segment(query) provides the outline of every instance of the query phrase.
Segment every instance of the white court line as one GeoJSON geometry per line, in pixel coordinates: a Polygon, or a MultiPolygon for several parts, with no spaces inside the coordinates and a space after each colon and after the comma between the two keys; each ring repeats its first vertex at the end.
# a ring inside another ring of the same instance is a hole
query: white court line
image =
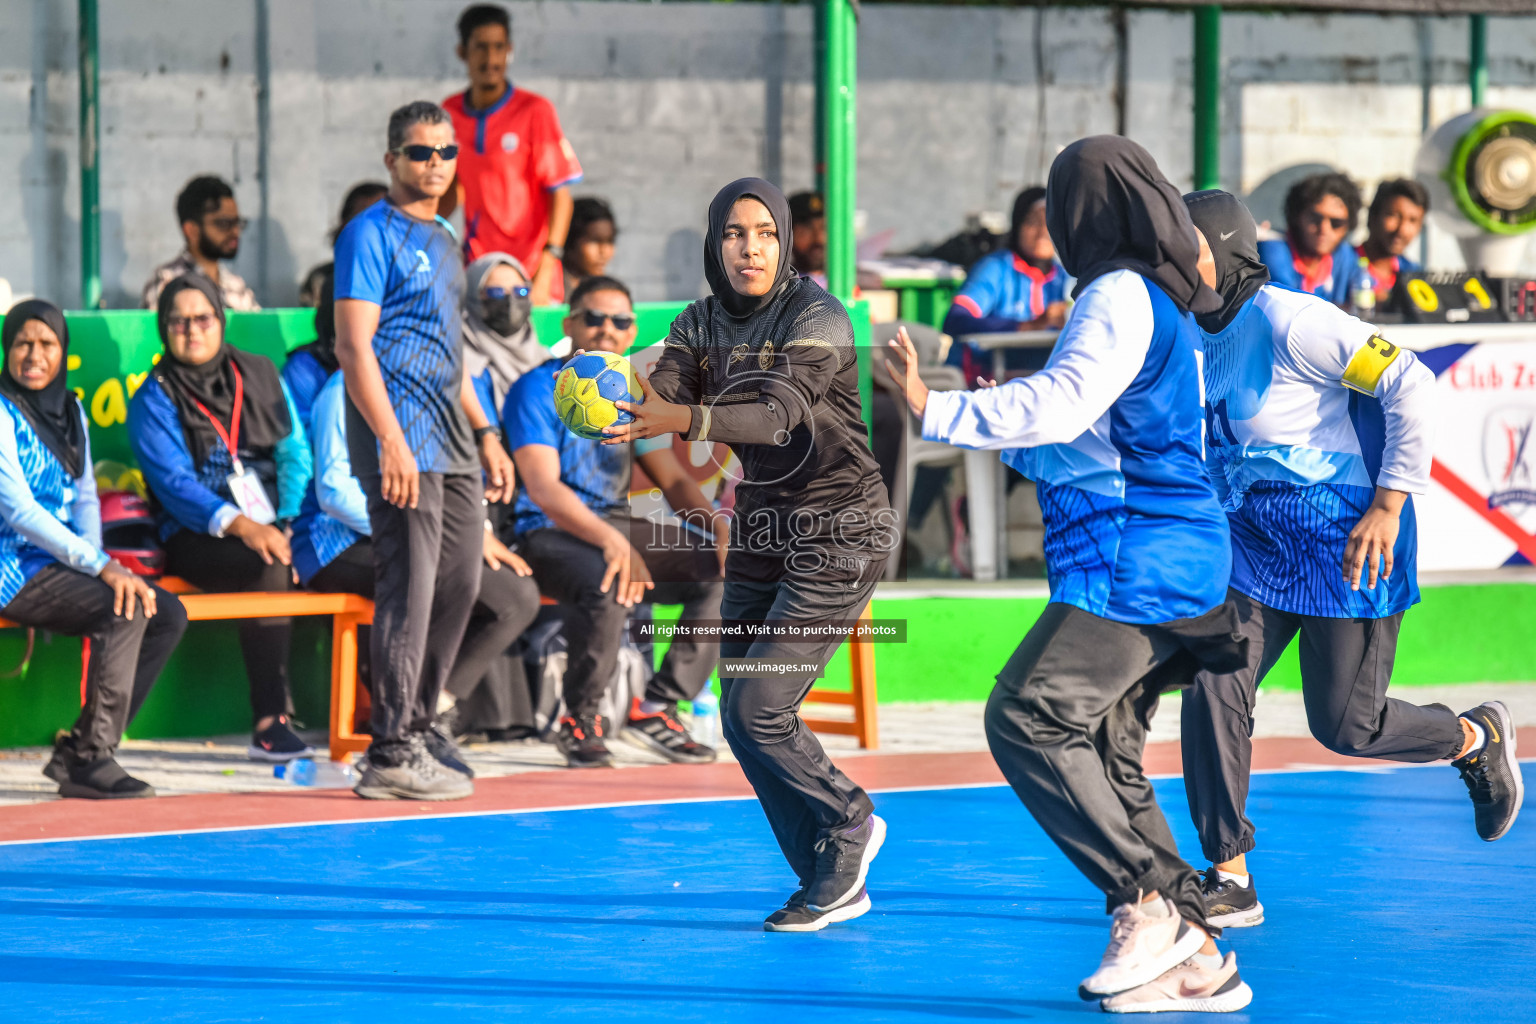
{"type": "MultiPolygon", "coordinates": [[[[32,839],[0,840],[0,847],[241,832],[367,824],[378,824],[513,815],[753,800],[755,795],[687,797],[476,811],[446,812],[413,816],[359,818],[120,833],[70,837],[43,837],[32,839]]],[[[1299,763],[1276,769],[1255,769],[1250,774],[1296,774],[1333,771],[1367,773],[1445,766],[1449,762],[1431,762],[1423,764],[1318,765],[1299,763]]],[[[1007,787],[1003,781],[946,785],[892,787],[869,789],[870,793],[908,793],[998,788],[1007,787]]],[[[1153,780],[1182,778],[1182,773],[1159,773],[1147,776],[1153,780]]],[[[1520,763],[1536,764],[1536,758],[1521,758],[1520,763]]]]}

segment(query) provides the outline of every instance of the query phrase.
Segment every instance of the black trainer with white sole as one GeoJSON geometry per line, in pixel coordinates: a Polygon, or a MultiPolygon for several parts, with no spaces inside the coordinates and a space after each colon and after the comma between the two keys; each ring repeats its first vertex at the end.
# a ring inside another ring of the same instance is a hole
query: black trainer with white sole
{"type": "Polygon", "coordinates": [[[250,760],[271,763],[284,763],[301,758],[313,758],[316,751],[293,731],[286,716],[278,716],[273,723],[263,730],[253,732],[252,740],[247,752],[250,760]]]}
{"type": "Polygon", "coordinates": [[[1515,725],[1507,707],[1500,701],[1488,701],[1464,713],[1460,717],[1476,723],[1485,733],[1484,746],[1451,764],[1458,769],[1474,804],[1476,830],[1482,839],[1491,842],[1502,838],[1515,822],[1523,801],[1523,779],[1517,757],[1515,725]]]}
{"type": "Polygon", "coordinates": [[[808,888],[799,889],[783,906],[764,921],[764,930],[771,932],[813,932],[821,930],[832,924],[850,920],[864,915],[871,909],[872,905],[865,886],[861,885],[853,897],[841,906],[831,910],[814,910],[806,902],[808,888]]]}
{"type": "Polygon", "coordinates": [[[1240,886],[1235,880],[1221,878],[1217,867],[1211,866],[1202,874],[1202,895],[1205,906],[1207,922],[1213,927],[1226,928],[1242,928],[1256,926],[1264,921],[1264,908],[1257,898],[1254,878],[1250,873],[1247,887],[1240,886]]]}
{"type": "Polygon", "coordinates": [[[825,835],[816,842],[816,874],[807,891],[807,903],[809,908],[819,913],[836,909],[853,899],[863,888],[869,866],[881,848],[886,835],[886,823],[872,813],[865,821],[854,827],[825,835]]]}

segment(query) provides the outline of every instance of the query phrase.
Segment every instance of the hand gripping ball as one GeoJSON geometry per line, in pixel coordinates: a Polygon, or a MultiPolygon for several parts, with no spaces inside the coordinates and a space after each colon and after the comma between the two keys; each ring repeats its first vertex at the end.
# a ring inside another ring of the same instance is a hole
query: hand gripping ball
{"type": "Polygon", "coordinates": [[[592,440],[603,440],[603,428],[632,422],[633,414],[618,409],[614,402],[640,403],[642,398],[632,365],[622,356],[605,352],[586,352],[567,361],[557,375],[554,392],[555,409],[562,422],[577,436],[592,440]]]}

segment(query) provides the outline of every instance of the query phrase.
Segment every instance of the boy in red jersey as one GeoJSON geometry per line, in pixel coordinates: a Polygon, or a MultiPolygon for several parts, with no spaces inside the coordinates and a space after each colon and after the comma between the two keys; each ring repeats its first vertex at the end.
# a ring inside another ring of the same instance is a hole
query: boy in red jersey
{"type": "Polygon", "coordinates": [[[568,187],[581,179],[582,169],[559,124],[553,104],[540,95],[514,87],[505,74],[512,59],[511,18],[501,6],[484,4],[465,8],[457,23],[460,41],[456,51],[469,72],[470,88],[444,100],[460,147],[456,182],[439,206],[440,215],[447,217],[460,201],[464,209],[466,262],[491,252],[508,252],[533,271],[530,296],[536,306],[564,300],[562,256],[574,204],[568,187]]]}

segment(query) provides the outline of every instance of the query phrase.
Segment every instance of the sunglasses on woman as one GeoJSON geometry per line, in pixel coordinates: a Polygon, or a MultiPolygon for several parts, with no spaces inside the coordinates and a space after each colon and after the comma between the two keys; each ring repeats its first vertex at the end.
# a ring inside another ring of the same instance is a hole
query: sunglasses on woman
{"type": "Polygon", "coordinates": [[[634,315],[618,314],[609,314],[593,310],[582,310],[585,325],[592,329],[600,329],[606,320],[611,320],[615,329],[621,332],[629,330],[635,323],[634,315]]]}
{"type": "Polygon", "coordinates": [[[188,333],[191,327],[195,326],[199,331],[205,332],[211,329],[217,321],[217,317],[212,314],[202,314],[191,317],[172,316],[167,318],[166,324],[168,332],[177,334],[188,333]]]}
{"type": "Polygon", "coordinates": [[[521,285],[510,290],[497,286],[485,288],[485,297],[492,300],[499,300],[514,296],[521,298],[528,298],[531,289],[526,285],[521,285]]]}
{"type": "Polygon", "coordinates": [[[422,144],[412,144],[399,147],[393,151],[398,155],[402,155],[412,162],[428,162],[434,153],[440,156],[444,161],[456,160],[459,150],[458,144],[447,144],[435,147],[422,144]]]}

